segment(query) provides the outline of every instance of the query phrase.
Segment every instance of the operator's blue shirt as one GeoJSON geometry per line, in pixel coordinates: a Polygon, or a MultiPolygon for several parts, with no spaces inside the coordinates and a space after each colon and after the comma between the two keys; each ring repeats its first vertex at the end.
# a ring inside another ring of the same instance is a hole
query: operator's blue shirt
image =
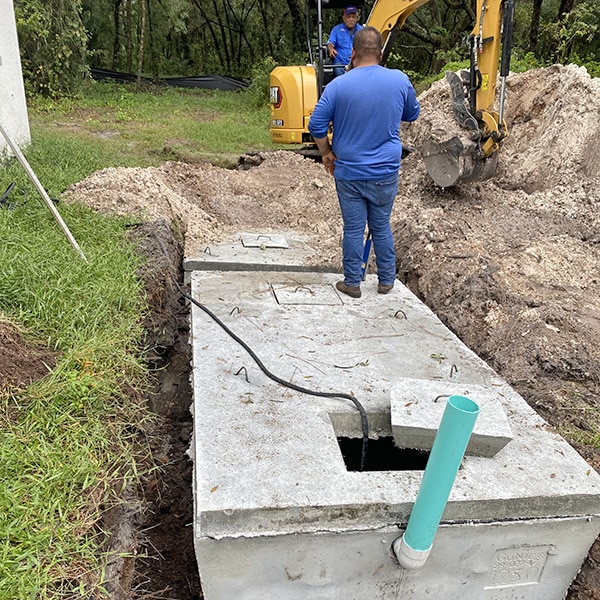
{"type": "Polygon", "coordinates": [[[326,137],[330,122],[333,127],[332,147],[336,157],[334,175],[336,179],[357,180],[383,179],[399,170],[402,147],[399,131],[401,121],[415,121],[419,115],[420,108],[415,91],[408,77],[401,71],[387,68],[377,65],[353,68],[327,85],[310,118],[308,129],[315,138],[326,137]]]}
{"type": "Polygon", "coordinates": [[[341,23],[332,28],[327,44],[332,43],[338,54],[334,57],[333,64],[339,64],[346,65],[350,63],[353,44],[353,40],[355,33],[364,27],[357,22],[352,32],[350,32],[344,23],[341,23]]]}

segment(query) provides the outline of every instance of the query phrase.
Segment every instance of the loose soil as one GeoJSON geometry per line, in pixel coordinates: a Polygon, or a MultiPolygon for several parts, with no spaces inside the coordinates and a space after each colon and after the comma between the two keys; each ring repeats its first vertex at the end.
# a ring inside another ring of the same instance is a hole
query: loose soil
{"type": "MultiPolygon", "coordinates": [[[[403,141],[417,150],[403,161],[400,190],[392,218],[400,278],[453,331],[524,397],[530,405],[573,445],[596,470],[600,471],[600,229],[600,79],[591,79],[583,68],[558,65],[508,77],[506,114],[509,135],[502,148],[495,178],[441,190],[428,178],[418,150],[427,136],[441,137],[451,119],[448,87],[442,80],[421,96],[422,114],[418,121],[402,128],[403,141]]],[[[135,214],[141,224],[130,231],[148,261],[142,273],[152,310],[147,326],[148,362],[156,370],[156,386],[148,401],[159,417],[160,433],[153,449],[153,461],[162,468],[137,495],[146,503],[143,513],[123,516],[111,543],[117,548],[122,521],[133,522],[122,542],[144,557],[115,569],[114,598],[170,598],[188,600],[203,598],[193,551],[192,527],[191,464],[186,454],[192,429],[187,310],[171,280],[181,277],[181,258],[200,253],[210,244],[241,231],[260,232],[294,230],[310,235],[317,252],[311,262],[339,267],[341,226],[333,181],[319,164],[288,151],[242,155],[236,169],[226,169],[209,164],[164,163],[161,167],[142,169],[104,169],[72,187],[65,195],[67,200],[81,202],[107,214],[135,214]]],[[[568,595],[569,600],[600,600],[600,544],[597,540],[568,595]]],[[[29,356],[32,347],[9,326],[0,322],[0,333],[18,341],[12,356],[29,356]]],[[[0,358],[0,377],[15,372],[5,355],[0,358]]],[[[44,374],[31,372],[23,383],[44,374]]]]}

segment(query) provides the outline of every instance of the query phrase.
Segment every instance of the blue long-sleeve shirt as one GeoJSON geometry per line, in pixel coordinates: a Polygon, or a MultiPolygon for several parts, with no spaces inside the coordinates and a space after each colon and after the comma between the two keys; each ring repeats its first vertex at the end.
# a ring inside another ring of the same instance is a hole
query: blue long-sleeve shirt
{"type": "Polygon", "coordinates": [[[399,170],[402,147],[399,131],[401,121],[415,121],[419,116],[420,108],[415,91],[408,77],[402,71],[389,69],[376,65],[355,68],[335,79],[327,85],[310,118],[308,129],[314,138],[321,138],[327,135],[329,124],[333,125],[332,147],[337,158],[334,173],[336,179],[358,180],[383,179],[399,170]]]}

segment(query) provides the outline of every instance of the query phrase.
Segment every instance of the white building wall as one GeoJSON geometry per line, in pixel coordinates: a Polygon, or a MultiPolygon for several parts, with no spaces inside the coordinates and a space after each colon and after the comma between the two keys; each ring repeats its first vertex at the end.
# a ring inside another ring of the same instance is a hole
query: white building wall
{"type": "MultiPolygon", "coordinates": [[[[10,137],[22,148],[30,143],[30,133],[19,50],[14,11],[13,0],[0,0],[0,124],[10,137]]],[[[9,150],[5,138],[0,134],[0,156],[9,150]]]]}

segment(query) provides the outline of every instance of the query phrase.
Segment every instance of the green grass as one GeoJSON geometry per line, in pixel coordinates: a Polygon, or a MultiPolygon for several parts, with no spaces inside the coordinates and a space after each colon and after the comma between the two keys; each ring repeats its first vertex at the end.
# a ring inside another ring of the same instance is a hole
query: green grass
{"type": "Polygon", "coordinates": [[[0,599],[74,597],[91,598],[102,589],[102,557],[98,549],[104,538],[97,526],[103,510],[112,502],[118,501],[113,492],[114,483],[134,480],[137,467],[132,443],[152,417],[124,390],[143,389],[146,374],[140,345],[141,321],[147,306],[136,273],[140,260],[124,237],[124,220],[103,218],[80,206],[61,205],[61,211],[89,261],[85,263],[71,247],[44,205],[31,196],[14,208],[0,210],[0,232],[4,241],[0,248],[0,311],[60,354],[56,368],[45,379],[28,387],[23,393],[0,394],[0,532],[0,599]]]}
{"type": "MultiPolygon", "coordinates": [[[[141,342],[143,317],[147,309],[142,285],[136,274],[140,261],[125,235],[126,219],[102,217],[83,206],[58,203],[59,212],[88,260],[84,262],[64,235],[20,165],[15,159],[0,164],[0,195],[14,181],[8,204],[0,209],[0,318],[16,323],[27,337],[39,341],[58,353],[58,364],[46,378],[19,392],[0,391],[0,600],[103,597],[103,533],[99,529],[102,513],[119,498],[114,489],[136,481],[148,463],[144,460],[145,426],[153,417],[139,399],[148,381],[141,342]]],[[[107,166],[152,166],[174,158],[197,160],[216,157],[223,162],[247,150],[270,148],[267,107],[256,109],[248,93],[180,90],[164,88],[138,93],[133,86],[95,83],[78,99],[51,100],[37,99],[28,104],[32,142],[24,155],[50,196],[57,199],[72,184],[107,166]]]]}
{"type": "Polygon", "coordinates": [[[157,165],[168,159],[201,160],[221,154],[239,154],[249,150],[273,148],[268,132],[269,106],[257,108],[249,91],[229,92],[164,88],[154,88],[150,91],[137,92],[135,86],[92,82],[87,87],[87,95],[81,99],[38,100],[29,106],[32,123],[32,139],[41,144],[72,143],[77,145],[67,151],[83,152],[79,164],[82,169],[97,170],[98,166],[144,166],[157,165]]]}

